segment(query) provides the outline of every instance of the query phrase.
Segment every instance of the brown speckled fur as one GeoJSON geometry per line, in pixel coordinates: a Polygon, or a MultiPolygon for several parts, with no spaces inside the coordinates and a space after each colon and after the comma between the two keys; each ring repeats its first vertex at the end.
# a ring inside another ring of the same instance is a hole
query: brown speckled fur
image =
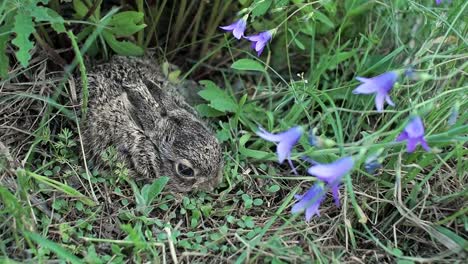
{"type": "Polygon", "coordinates": [[[84,141],[88,156],[99,164],[100,160],[99,155],[110,146],[116,146],[119,160],[126,162],[132,176],[140,180],[149,180],[162,176],[167,176],[171,179],[168,184],[168,189],[180,192],[186,192],[200,190],[210,190],[218,184],[222,176],[222,153],[218,142],[212,132],[197,116],[195,112],[176,91],[176,87],[172,86],[163,76],[155,62],[147,58],[130,58],[116,56],[108,63],[97,66],[89,73],[89,97],[88,112],[85,120],[84,141]],[[190,164],[195,172],[194,178],[180,175],[175,170],[178,163],[182,158],[186,164],[190,164]]]}

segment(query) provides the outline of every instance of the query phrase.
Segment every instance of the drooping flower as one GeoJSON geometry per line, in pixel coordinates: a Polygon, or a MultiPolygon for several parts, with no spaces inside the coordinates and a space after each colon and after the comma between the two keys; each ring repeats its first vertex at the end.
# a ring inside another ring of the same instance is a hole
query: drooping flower
{"type": "Polygon", "coordinates": [[[422,121],[419,116],[414,116],[410,121],[396,139],[396,141],[400,141],[407,140],[407,153],[413,153],[419,143],[425,150],[429,152],[430,148],[427,143],[424,137],[425,135],[424,126],[422,121]]]}
{"type": "Polygon", "coordinates": [[[310,221],[311,218],[315,215],[320,216],[319,208],[321,203],[325,197],[325,193],[324,189],[321,184],[317,183],[311,187],[305,194],[301,195],[294,195],[297,202],[291,209],[291,213],[298,213],[305,210],[305,217],[306,221],[310,221]]]}
{"type": "Polygon", "coordinates": [[[272,142],[277,143],[277,150],[278,160],[281,165],[285,159],[289,160],[291,151],[293,147],[298,141],[303,133],[303,129],[299,126],[295,126],[286,131],[275,134],[267,132],[267,131],[260,127],[256,134],[260,137],[268,141],[272,142]]]}
{"type": "Polygon", "coordinates": [[[271,39],[274,32],[274,30],[270,30],[268,31],[262,32],[256,35],[248,36],[244,37],[247,39],[252,42],[251,48],[252,47],[256,52],[257,50],[257,55],[260,56],[269,40],[271,39]]]}
{"type": "Polygon", "coordinates": [[[244,16],[244,17],[229,25],[225,26],[221,26],[220,28],[226,31],[232,31],[233,34],[235,38],[240,39],[244,36],[244,33],[246,28],[247,20],[247,16],[244,16]]]}
{"type": "MultiPolygon", "coordinates": [[[[443,2],[445,1],[443,0],[437,0],[435,1],[437,6],[438,5],[439,5],[443,2]]],[[[447,0],[446,2],[451,3],[451,0],[447,0]]]]}
{"type": "Polygon", "coordinates": [[[340,207],[339,196],[339,186],[343,177],[352,169],[354,165],[354,161],[352,157],[345,157],[328,164],[318,164],[314,165],[307,170],[308,173],[327,183],[331,189],[334,200],[336,205],[340,207]]]}
{"type": "Polygon", "coordinates": [[[390,71],[377,76],[372,78],[357,77],[356,79],[362,83],[352,92],[355,94],[369,94],[376,93],[375,102],[377,111],[381,112],[383,110],[384,102],[385,100],[390,106],[395,106],[394,102],[391,99],[389,95],[390,90],[392,89],[399,76],[396,71],[390,71]]]}

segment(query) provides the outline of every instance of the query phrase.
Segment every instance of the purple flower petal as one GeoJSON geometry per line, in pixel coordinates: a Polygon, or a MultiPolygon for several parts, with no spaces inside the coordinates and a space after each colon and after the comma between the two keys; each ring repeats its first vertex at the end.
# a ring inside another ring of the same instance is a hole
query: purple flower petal
{"type": "Polygon", "coordinates": [[[238,25],[233,31],[233,36],[234,34],[235,38],[240,39],[243,37],[245,29],[246,29],[246,21],[242,19],[240,21],[239,19],[238,25]]]}
{"type": "Polygon", "coordinates": [[[414,150],[415,150],[418,143],[418,140],[414,138],[408,138],[407,141],[407,152],[410,153],[414,152],[414,150]]]}
{"type": "Polygon", "coordinates": [[[220,26],[220,28],[226,31],[231,31],[235,29],[236,27],[236,23],[233,23],[233,24],[225,26],[220,26]]]}
{"type": "Polygon", "coordinates": [[[363,83],[353,90],[353,94],[367,94],[376,93],[375,103],[376,105],[377,111],[381,112],[383,109],[384,103],[386,100],[388,104],[394,106],[394,104],[391,100],[388,94],[393,87],[398,78],[398,73],[394,71],[390,71],[377,76],[372,78],[357,77],[356,79],[363,83]]]}
{"type": "Polygon", "coordinates": [[[400,133],[396,140],[396,141],[400,141],[407,140],[408,138],[408,134],[404,131],[401,133],[400,133]]]}
{"type": "Polygon", "coordinates": [[[306,221],[310,221],[310,220],[315,214],[319,216],[320,215],[319,208],[321,203],[325,197],[325,193],[323,188],[320,184],[316,184],[310,188],[304,195],[296,195],[295,198],[299,201],[292,207],[291,212],[294,213],[298,213],[305,210],[306,215],[306,221]]]}
{"type": "Polygon", "coordinates": [[[420,143],[424,150],[426,150],[428,152],[432,151],[431,150],[427,143],[427,142],[423,137],[420,141],[420,143]]]}
{"type": "Polygon", "coordinates": [[[262,32],[256,35],[248,36],[244,37],[248,40],[253,42],[252,44],[252,48],[254,48],[256,52],[257,50],[257,55],[260,56],[263,51],[264,48],[267,44],[270,39],[271,39],[272,35],[271,31],[264,31],[266,32],[262,32]]]}
{"type": "Polygon", "coordinates": [[[357,76],[359,77],[356,77],[357,80],[363,83],[364,83],[370,80],[369,78],[363,77],[357,76]]]}
{"type": "Polygon", "coordinates": [[[263,40],[262,36],[260,34],[256,34],[258,35],[246,36],[245,39],[246,39],[253,42],[255,42],[251,44],[256,44],[256,42],[261,41],[263,40]]]}
{"type": "Polygon", "coordinates": [[[415,117],[411,119],[411,120],[405,128],[405,132],[407,133],[410,138],[415,138],[419,137],[424,136],[424,127],[421,118],[418,116],[415,117]]]}
{"type": "MultiPolygon", "coordinates": [[[[363,82],[362,84],[357,87],[357,88],[352,91],[354,95],[355,94],[369,94],[374,93],[378,91],[378,87],[369,82],[363,82]]],[[[355,78],[358,79],[359,77],[355,78]]],[[[362,81],[361,79],[360,81],[362,81]]]]}
{"type": "Polygon", "coordinates": [[[396,139],[396,141],[400,141],[407,140],[407,153],[413,153],[419,143],[425,150],[429,152],[430,148],[427,143],[424,137],[425,136],[424,127],[422,120],[419,116],[415,116],[409,122],[404,129],[396,139]]]}
{"type": "Polygon", "coordinates": [[[339,186],[338,184],[331,186],[331,191],[334,199],[335,205],[338,207],[340,207],[339,192],[339,186]]]}
{"type": "Polygon", "coordinates": [[[384,107],[382,106],[384,106],[384,102],[386,94],[378,92],[376,95],[375,100],[375,102],[376,108],[378,112],[382,112],[384,107]]]}
{"type": "Polygon", "coordinates": [[[272,142],[277,143],[277,150],[278,160],[280,164],[287,158],[290,156],[291,151],[294,146],[299,140],[303,132],[303,128],[299,126],[295,126],[288,130],[277,134],[273,134],[266,131],[262,128],[259,128],[257,135],[266,140],[272,142]]]}
{"type": "Polygon", "coordinates": [[[346,157],[339,159],[334,162],[327,164],[321,164],[315,165],[311,167],[307,170],[309,174],[315,176],[319,179],[326,182],[332,186],[340,182],[341,178],[349,172],[353,168],[354,164],[354,160],[350,157],[346,157]]]}
{"type": "Polygon", "coordinates": [[[394,107],[395,105],[395,104],[391,99],[389,95],[388,94],[385,96],[385,100],[387,103],[388,104],[394,107]]]}
{"type": "Polygon", "coordinates": [[[242,18],[231,24],[226,26],[221,26],[220,28],[227,31],[232,31],[233,34],[235,38],[240,39],[243,37],[246,27],[246,19],[242,18]]]}
{"type": "Polygon", "coordinates": [[[282,140],[281,134],[273,134],[268,132],[264,129],[260,127],[259,126],[259,131],[256,132],[257,135],[262,138],[268,141],[273,142],[278,142],[282,140]]]}

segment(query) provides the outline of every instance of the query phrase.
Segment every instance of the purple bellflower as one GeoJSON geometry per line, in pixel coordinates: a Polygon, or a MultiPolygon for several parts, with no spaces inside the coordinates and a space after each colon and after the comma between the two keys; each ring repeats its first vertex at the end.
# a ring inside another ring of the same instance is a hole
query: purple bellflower
{"type": "Polygon", "coordinates": [[[246,28],[247,20],[247,16],[244,16],[244,17],[229,25],[225,26],[221,26],[220,28],[226,31],[232,31],[233,34],[235,38],[240,39],[244,36],[244,33],[246,28]]]}
{"type": "Polygon", "coordinates": [[[354,165],[354,161],[352,157],[345,157],[328,164],[317,164],[311,167],[307,171],[308,173],[327,183],[331,189],[334,200],[336,205],[340,207],[339,194],[339,186],[343,177],[352,169],[354,165]]]}
{"type": "Polygon", "coordinates": [[[311,218],[315,215],[320,216],[319,208],[321,203],[325,197],[325,193],[324,189],[321,184],[317,183],[309,189],[305,194],[301,195],[295,195],[295,198],[298,202],[292,207],[291,211],[293,214],[298,213],[305,210],[305,215],[306,221],[310,221],[311,218]]]}
{"type": "Polygon", "coordinates": [[[248,40],[252,42],[251,48],[252,47],[256,52],[257,50],[257,55],[260,56],[269,40],[271,39],[273,34],[274,34],[275,30],[271,30],[263,32],[262,32],[256,35],[248,36],[244,37],[248,40]]]}
{"type": "Polygon", "coordinates": [[[403,131],[396,139],[396,141],[400,141],[407,140],[407,153],[413,153],[419,143],[425,150],[429,152],[430,148],[427,143],[424,137],[425,135],[424,126],[422,121],[419,116],[414,116],[406,126],[403,131]]]}
{"type": "Polygon", "coordinates": [[[278,160],[280,164],[286,159],[290,160],[290,155],[291,151],[294,146],[299,140],[303,132],[303,128],[299,126],[295,126],[286,131],[275,134],[268,132],[262,128],[259,128],[259,131],[255,133],[260,137],[268,141],[277,143],[277,150],[278,160]]]}
{"type": "Polygon", "coordinates": [[[356,79],[360,81],[361,83],[357,88],[353,90],[353,94],[369,94],[376,93],[375,102],[378,113],[383,110],[384,102],[385,100],[390,106],[395,106],[394,102],[390,99],[389,92],[393,87],[398,78],[398,73],[395,71],[390,71],[377,76],[372,78],[357,77],[356,79]]]}
{"type": "MultiPolygon", "coordinates": [[[[443,2],[445,1],[443,0],[437,0],[435,1],[437,6],[438,5],[439,5],[443,2]]],[[[447,0],[446,2],[451,3],[451,0],[447,0]]]]}

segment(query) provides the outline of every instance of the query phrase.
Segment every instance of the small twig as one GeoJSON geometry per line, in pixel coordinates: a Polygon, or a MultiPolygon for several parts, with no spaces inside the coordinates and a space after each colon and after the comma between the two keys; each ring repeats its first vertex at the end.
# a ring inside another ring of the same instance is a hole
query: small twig
{"type": "Polygon", "coordinates": [[[170,228],[166,227],[164,229],[167,234],[168,238],[169,247],[172,259],[175,264],[179,263],[178,262],[176,254],[174,245],[172,240],[172,236],[170,228]]]}

